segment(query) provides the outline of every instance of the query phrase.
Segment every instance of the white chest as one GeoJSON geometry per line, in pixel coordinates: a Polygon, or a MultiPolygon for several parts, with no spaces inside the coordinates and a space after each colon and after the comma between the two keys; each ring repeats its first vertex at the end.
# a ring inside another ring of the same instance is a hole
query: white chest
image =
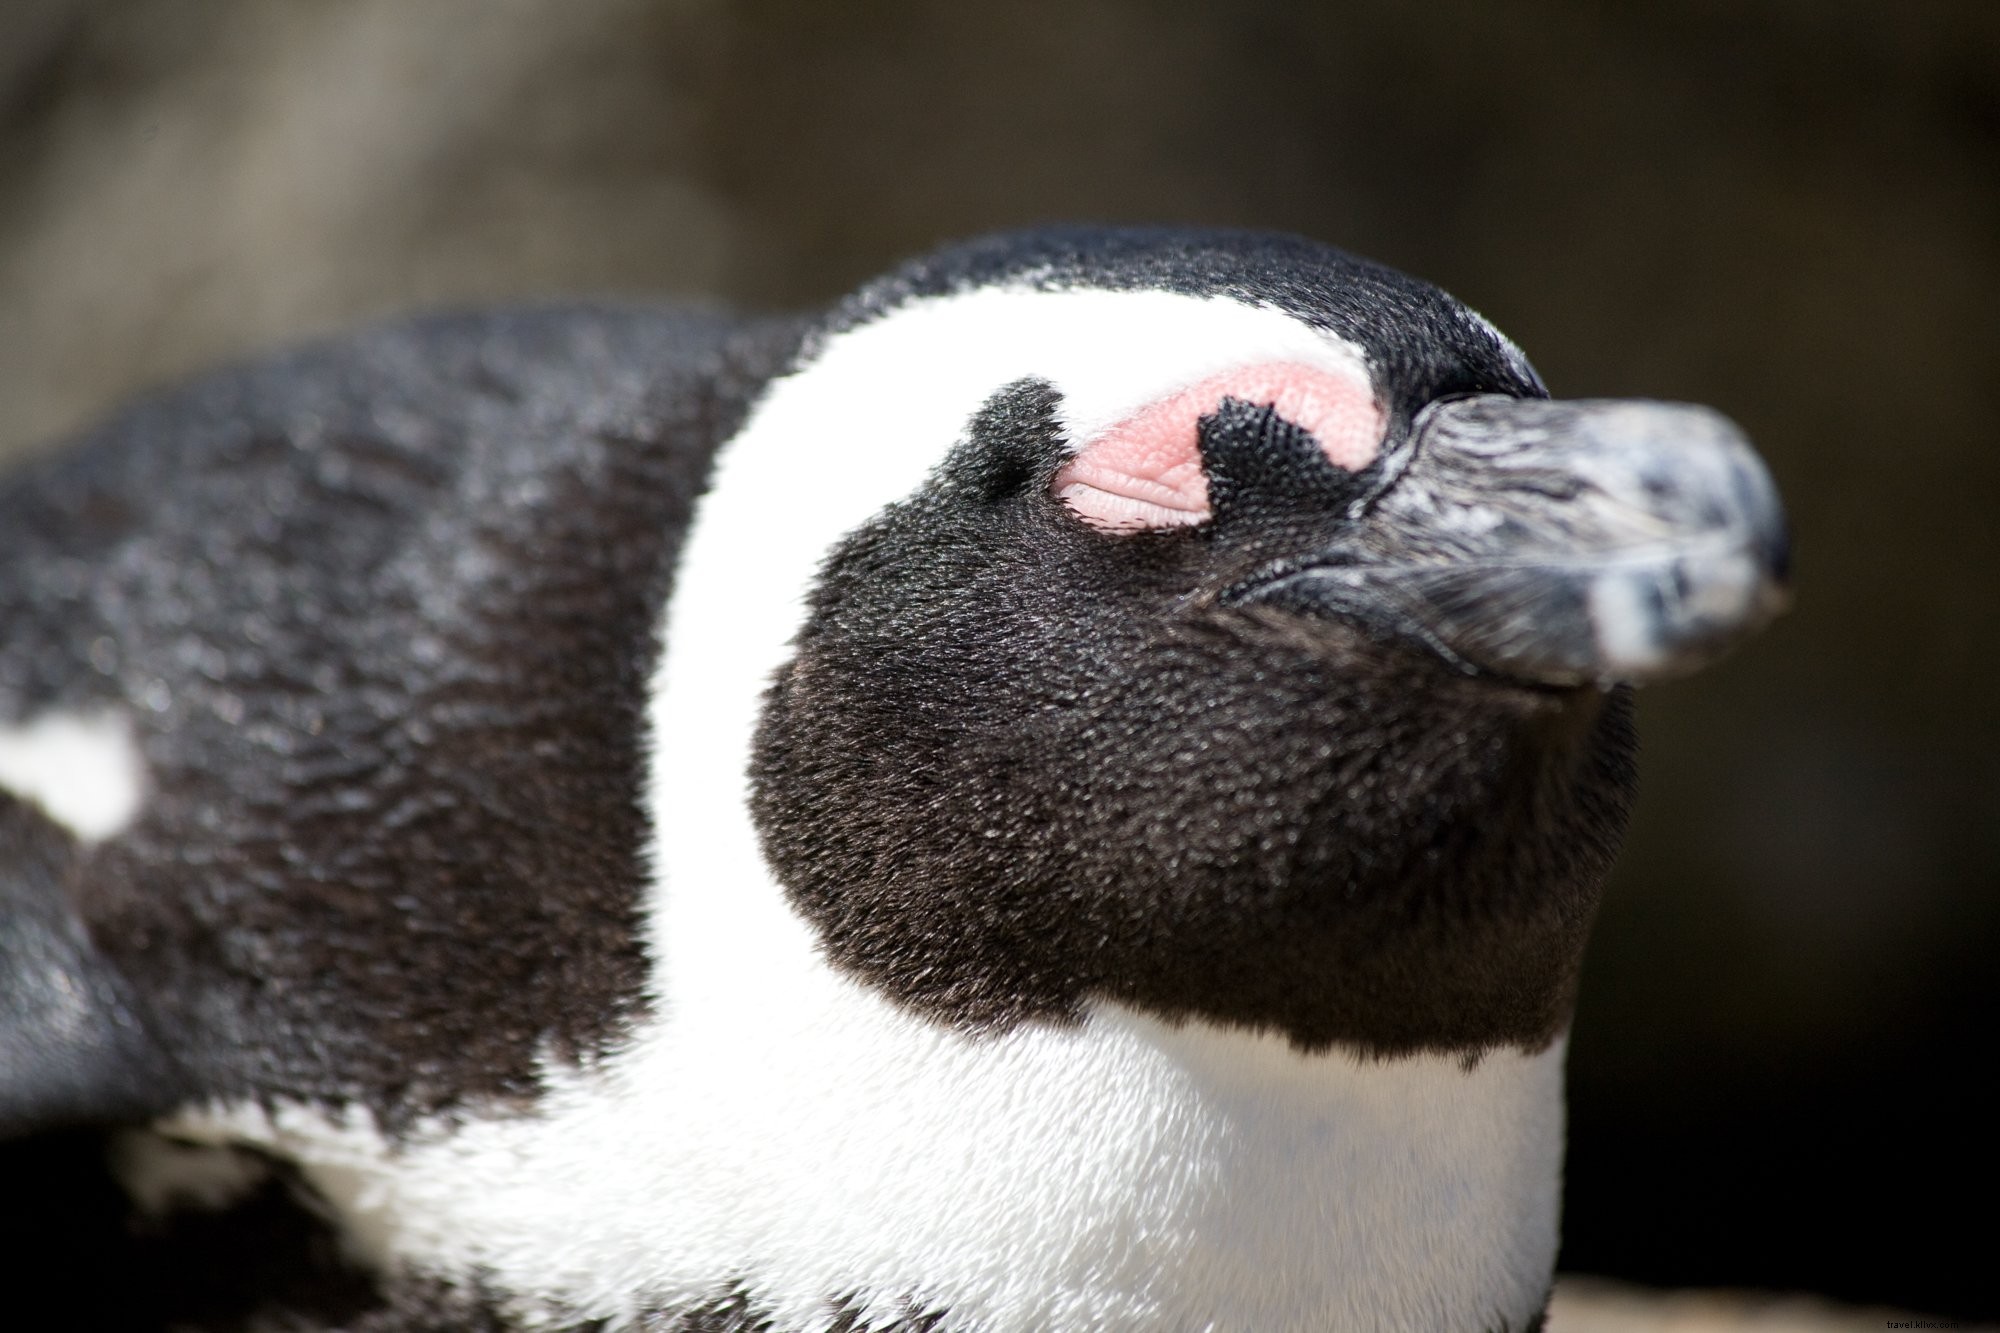
{"type": "Polygon", "coordinates": [[[1339,1055],[1302,1058],[1277,1041],[1195,1025],[1177,1029],[1110,1007],[1074,1030],[1036,1029],[977,1043],[914,1023],[831,976],[826,1007],[760,1042],[664,1024],[608,1069],[568,1084],[544,1115],[467,1123],[399,1151],[303,1112],[280,1112],[276,1122],[211,1124],[294,1153],[380,1260],[448,1275],[483,1270],[491,1284],[610,1319],[743,1287],[782,1329],[825,1327],[832,1297],[854,1293],[885,1319],[904,1307],[949,1310],[954,1330],[1478,1328],[1525,1324],[1544,1296],[1556,1246],[1561,1137],[1561,1044],[1534,1055],[1494,1052],[1469,1071],[1451,1057],[1374,1064],[1339,1055]]]}

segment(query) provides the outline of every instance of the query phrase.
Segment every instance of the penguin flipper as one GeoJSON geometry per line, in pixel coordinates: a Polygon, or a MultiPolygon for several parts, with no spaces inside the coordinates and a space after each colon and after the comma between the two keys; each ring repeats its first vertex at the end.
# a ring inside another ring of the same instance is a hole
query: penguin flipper
{"type": "Polygon", "coordinates": [[[0,1140],[55,1126],[145,1120],[168,1110],[185,1098],[184,1080],[140,1019],[135,999],[115,968],[95,948],[67,896],[68,871],[78,852],[73,839],[34,805],[0,791],[0,1140]]]}

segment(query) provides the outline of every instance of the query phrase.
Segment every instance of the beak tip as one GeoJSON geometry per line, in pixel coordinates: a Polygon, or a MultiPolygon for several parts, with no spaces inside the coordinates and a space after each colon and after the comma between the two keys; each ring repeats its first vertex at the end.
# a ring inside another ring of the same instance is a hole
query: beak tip
{"type": "Polygon", "coordinates": [[[1788,609],[1791,601],[1783,543],[1756,542],[1681,559],[1668,571],[1651,568],[1625,573],[1607,573],[1594,582],[1587,602],[1597,650],[1599,683],[1641,685],[1687,675],[1720,659],[1788,609]]]}

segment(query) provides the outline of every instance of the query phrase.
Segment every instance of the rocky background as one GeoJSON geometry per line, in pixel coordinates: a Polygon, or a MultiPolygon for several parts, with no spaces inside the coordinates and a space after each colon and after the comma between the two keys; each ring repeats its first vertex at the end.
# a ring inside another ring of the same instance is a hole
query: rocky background
{"type": "MultiPolygon", "coordinates": [[[[914,3],[750,0],[10,0],[0,8],[0,455],[44,446],[144,386],[308,334],[399,311],[589,293],[805,307],[942,238],[1055,218],[1245,224],[1297,230],[1406,268],[1455,291],[1515,335],[1562,396],[1642,395],[1714,402],[1763,448],[1796,521],[1797,609],[1716,671],[1645,696],[1646,794],[1593,948],[1575,1044],[1566,1269],[1658,1285],[1756,1287],[1970,1318],[2000,1317],[1993,1253],[1994,1103],[1974,1090],[1995,1059],[1994,959],[2000,942],[2000,486],[1995,310],[2000,308],[2000,6],[1980,0],[1669,0],[1641,7],[1553,0],[914,3]]],[[[1581,1284],[1557,1329],[1668,1327],[1687,1302],[1619,1323],[1617,1297],[1581,1284]]]]}

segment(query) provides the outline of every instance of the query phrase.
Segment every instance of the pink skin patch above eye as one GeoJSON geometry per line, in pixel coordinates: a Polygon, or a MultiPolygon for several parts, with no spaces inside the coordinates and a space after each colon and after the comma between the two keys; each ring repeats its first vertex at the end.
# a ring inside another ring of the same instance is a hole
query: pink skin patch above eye
{"type": "Polygon", "coordinates": [[[1153,530],[1197,524],[1209,518],[1208,482],[1200,461],[1197,436],[1199,418],[1214,411],[1224,396],[1275,409],[1279,415],[1313,434],[1333,464],[1350,472],[1367,466],[1379,452],[1384,422],[1368,385],[1361,380],[1297,363],[1279,362],[1244,366],[1212,376],[1145,407],[1091,441],[1056,474],[1051,492],[1089,525],[1107,532],[1153,530]]]}

